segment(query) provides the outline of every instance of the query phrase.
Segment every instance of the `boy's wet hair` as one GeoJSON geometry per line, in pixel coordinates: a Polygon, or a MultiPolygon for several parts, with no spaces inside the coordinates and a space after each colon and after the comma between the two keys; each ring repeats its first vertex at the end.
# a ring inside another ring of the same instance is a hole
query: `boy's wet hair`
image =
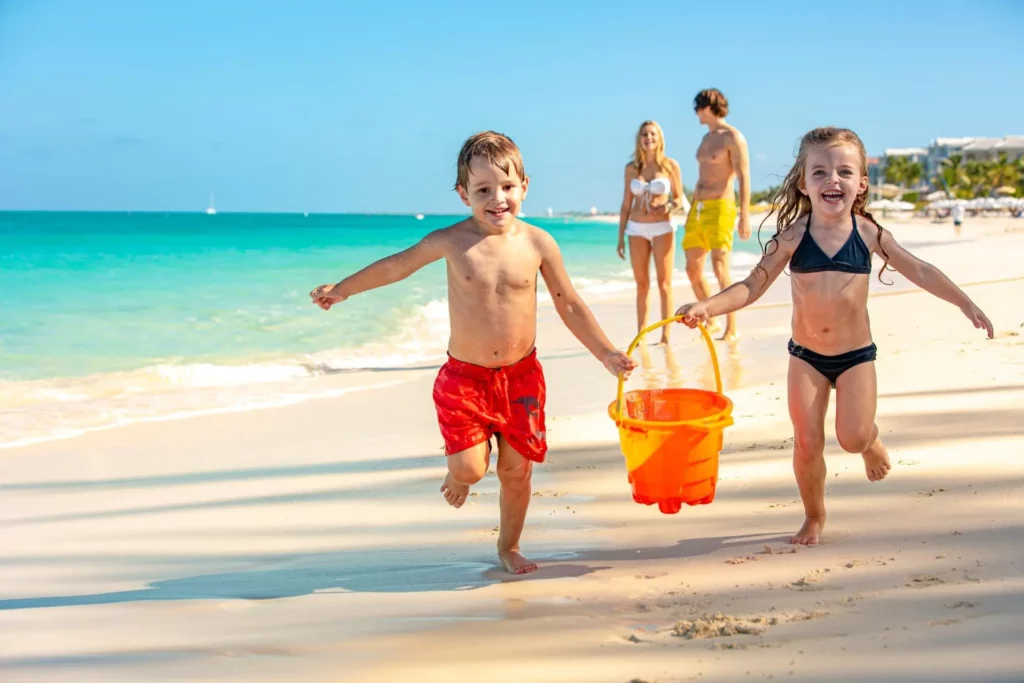
{"type": "Polygon", "coordinates": [[[723,118],[727,116],[729,109],[728,101],[723,93],[716,89],[706,89],[699,92],[694,99],[694,110],[697,111],[704,108],[709,108],[712,114],[716,117],[723,118]]]}
{"type": "Polygon", "coordinates": [[[480,156],[510,175],[513,168],[521,181],[526,178],[522,157],[519,148],[508,136],[492,131],[486,131],[475,134],[466,140],[459,153],[457,163],[457,179],[454,187],[468,189],[469,177],[469,166],[473,157],[480,156]]]}
{"type": "MultiPolygon", "coordinates": [[[[861,175],[868,175],[866,148],[857,134],[850,129],[827,126],[816,128],[808,132],[801,138],[796,154],[795,163],[772,198],[770,211],[761,222],[758,230],[760,243],[760,228],[774,213],[777,225],[776,232],[763,248],[763,254],[767,257],[769,247],[778,248],[778,238],[793,226],[797,219],[811,212],[811,199],[801,192],[805,179],[805,167],[809,151],[816,146],[832,147],[850,145],[857,149],[861,175]]],[[[888,256],[881,244],[883,229],[867,209],[868,192],[866,191],[855,198],[852,209],[853,214],[866,217],[878,226],[879,247],[884,258],[883,266],[878,273],[879,280],[883,282],[882,275],[888,266],[888,256]]],[[[759,264],[756,269],[762,269],[759,264]]]]}

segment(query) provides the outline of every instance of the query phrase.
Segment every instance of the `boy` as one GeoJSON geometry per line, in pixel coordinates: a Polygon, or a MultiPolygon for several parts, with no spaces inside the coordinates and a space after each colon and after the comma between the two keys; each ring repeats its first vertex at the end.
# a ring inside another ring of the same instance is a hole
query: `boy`
{"type": "Polygon", "coordinates": [[[499,434],[497,474],[500,484],[499,560],[506,571],[515,574],[532,572],[538,567],[520,554],[519,542],[531,496],[532,462],[543,462],[547,449],[545,430],[545,380],[535,351],[538,269],[544,278],[556,308],[565,325],[614,376],[630,373],[636,363],[612,345],[570,283],[556,242],[547,232],[516,219],[529,185],[519,150],[509,137],[489,131],[468,138],[458,156],[456,191],[473,216],[452,226],[431,233],[410,248],[381,260],[334,285],[323,285],[311,291],[311,299],[324,310],[356,294],[402,280],[428,264],[442,258],[446,259],[450,321],[449,358],[438,374],[433,393],[449,471],[440,489],[448,503],[457,509],[465,503],[470,486],[480,481],[488,470],[492,435],[499,434]]]}

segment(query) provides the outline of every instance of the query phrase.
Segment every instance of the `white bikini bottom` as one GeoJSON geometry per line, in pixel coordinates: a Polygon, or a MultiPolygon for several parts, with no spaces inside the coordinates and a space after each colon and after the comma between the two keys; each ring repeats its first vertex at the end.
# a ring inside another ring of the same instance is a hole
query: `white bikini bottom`
{"type": "Polygon", "coordinates": [[[670,221],[663,221],[648,223],[635,222],[630,220],[627,224],[625,231],[625,235],[635,237],[639,237],[647,239],[652,242],[656,237],[677,231],[674,223],[670,221]]]}

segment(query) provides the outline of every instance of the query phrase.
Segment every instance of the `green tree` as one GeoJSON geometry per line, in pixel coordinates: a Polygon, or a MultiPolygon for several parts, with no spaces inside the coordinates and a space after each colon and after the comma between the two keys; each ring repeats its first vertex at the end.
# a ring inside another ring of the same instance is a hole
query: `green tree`
{"type": "Polygon", "coordinates": [[[994,193],[999,187],[1015,185],[1017,181],[1017,173],[1016,164],[1009,161],[1006,153],[1000,153],[996,159],[986,162],[986,179],[987,183],[990,187],[990,192],[994,193]]]}
{"type": "Polygon", "coordinates": [[[908,157],[899,156],[886,158],[885,177],[886,182],[898,185],[903,191],[908,185],[915,188],[919,183],[924,174],[924,167],[921,162],[913,161],[908,157]]]}
{"type": "Polygon", "coordinates": [[[963,158],[963,154],[954,154],[940,162],[938,172],[933,182],[944,189],[949,197],[957,197],[959,192],[966,185],[966,179],[964,175],[963,158]]]}
{"type": "Polygon", "coordinates": [[[904,178],[907,184],[912,188],[914,188],[918,186],[924,174],[924,167],[922,163],[918,161],[908,161],[904,171],[904,178]]]}
{"type": "Polygon", "coordinates": [[[758,191],[752,193],[750,201],[752,205],[763,202],[770,202],[779,189],[779,186],[772,186],[766,189],[758,191]]]}
{"type": "Polygon", "coordinates": [[[902,188],[906,179],[907,169],[909,162],[908,158],[899,156],[887,157],[885,165],[884,174],[885,182],[898,185],[902,188]]]}
{"type": "Polygon", "coordinates": [[[962,190],[959,194],[963,195],[967,198],[986,196],[993,190],[989,179],[990,175],[988,162],[981,160],[968,160],[964,165],[964,175],[965,183],[961,186],[962,190]]]}

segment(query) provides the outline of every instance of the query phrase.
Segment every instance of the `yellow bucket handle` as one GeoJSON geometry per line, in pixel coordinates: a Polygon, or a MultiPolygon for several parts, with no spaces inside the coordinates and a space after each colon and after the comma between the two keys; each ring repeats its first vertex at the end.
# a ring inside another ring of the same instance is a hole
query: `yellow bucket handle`
{"type": "MultiPolygon", "coordinates": [[[[703,323],[698,322],[698,327],[710,353],[714,375],[717,394],[722,395],[722,384],[718,360],[713,342],[703,323]]],[[[673,316],[642,329],[637,335],[629,346],[626,352],[627,356],[631,355],[639,343],[647,333],[668,324],[682,320],[684,316],[673,316]]],[[[623,419],[622,406],[624,383],[624,374],[619,374],[616,407],[618,418],[617,423],[623,419]]]]}

